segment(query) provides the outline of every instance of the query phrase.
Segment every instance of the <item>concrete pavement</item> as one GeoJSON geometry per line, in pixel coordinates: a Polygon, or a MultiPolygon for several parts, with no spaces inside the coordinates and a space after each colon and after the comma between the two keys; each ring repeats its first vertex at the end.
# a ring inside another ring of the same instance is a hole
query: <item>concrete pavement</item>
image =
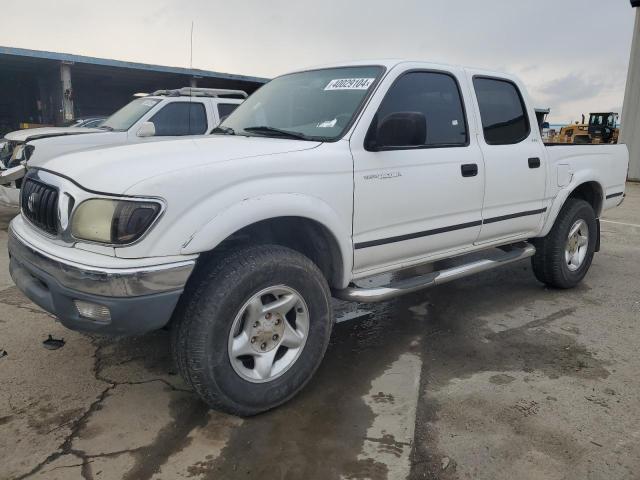
{"type": "Polygon", "coordinates": [[[180,379],[170,361],[167,331],[160,331],[147,336],[117,339],[91,336],[68,331],[24,298],[12,284],[7,272],[6,227],[14,212],[0,211],[0,349],[8,353],[0,359],[0,479],[42,478],[51,479],[239,479],[468,479],[631,479],[640,477],[640,354],[640,184],[629,184],[625,203],[602,221],[602,246],[584,283],[571,291],[549,290],[536,281],[526,261],[372,307],[339,305],[339,322],[323,365],[303,393],[279,409],[247,420],[209,411],[180,379]],[[50,334],[66,341],[59,350],[44,350],[42,342],[50,334]]]}

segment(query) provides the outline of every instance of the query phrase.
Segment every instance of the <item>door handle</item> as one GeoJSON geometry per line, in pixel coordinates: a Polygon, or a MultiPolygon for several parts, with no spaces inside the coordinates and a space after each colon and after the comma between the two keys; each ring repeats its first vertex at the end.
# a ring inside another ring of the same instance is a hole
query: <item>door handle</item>
{"type": "Polygon", "coordinates": [[[477,175],[478,173],[478,165],[476,164],[462,164],[461,167],[461,173],[463,177],[472,177],[477,175]]]}
{"type": "Polygon", "coordinates": [[[541,164],[540,158],[536,157],[533,157],[528,159],[528,164],[529,168],[539,168],[541,164]]]}

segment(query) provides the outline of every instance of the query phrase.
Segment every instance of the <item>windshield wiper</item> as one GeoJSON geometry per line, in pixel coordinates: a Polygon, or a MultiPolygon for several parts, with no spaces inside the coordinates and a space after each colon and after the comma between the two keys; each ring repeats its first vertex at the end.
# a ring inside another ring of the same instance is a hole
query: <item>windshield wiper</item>
{"type": "Polygon", "coordinates": [[[224,127],[218,126],[211,131],[212,134],[217,133],[221,133],[227,135],[235,135],[235,132],[233,128],[229,127],[224,127]]]}
{"type": "Polygon", "coordinates": [[[244,128],[242,129],[249,132],[264,133],[274,133],[280,136],[298,139],[307,140],[311,140],[308,136],[302,133],[298,132],[285,130],[267,126],[253,126],[244,128]]]}
{"type": "Polygon", "coordinates": [[[108,131],[112,131],[114,130],[113,127],[112,127],[105,125],[101,125],[96,128],[101,129],[103,129],[108,131]]]}

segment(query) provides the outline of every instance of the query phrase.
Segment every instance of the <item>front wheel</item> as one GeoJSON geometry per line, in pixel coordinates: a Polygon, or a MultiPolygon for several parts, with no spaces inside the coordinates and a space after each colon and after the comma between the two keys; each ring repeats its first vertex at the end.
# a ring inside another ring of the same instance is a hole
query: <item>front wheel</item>
{"type": "Polygon", "coordinates": [[[327,347],[333,323],[329,289],[326,280],[316,265],[298,252],[279,246],[250,246],[213,258],[203,267],[192,291],[186,301],[186,307],[174,326],[173,339],[174,357],[183,376],[209,405],[215,408],[243,416],[256,414],[284,403],[302,389],[318,367],[327,347]]]}
{"type": "Polygon", "coordinates": [[[532,258],[532,268],[537,279],[546,284],[558,288],[571,288],[575,286],[583,279],[590,267],[594,255],[598,234],[595,213],[591,205],[582,199],[569,198],[562,208],[550,232],[543,238],[534,239],[533,243],[536,247],[536,253],[532,258]]]}

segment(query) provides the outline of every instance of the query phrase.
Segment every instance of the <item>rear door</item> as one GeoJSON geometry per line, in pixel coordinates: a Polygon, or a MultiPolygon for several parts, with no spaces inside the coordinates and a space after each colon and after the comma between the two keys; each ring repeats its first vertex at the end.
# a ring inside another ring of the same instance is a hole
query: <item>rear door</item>
{"type": "Polygon", "coordinates": [[[388,75],[378,89],[350,141],[354,164],[354,216],[353,227],[355,272],[362,274],[378,269],[382,270],[400,263],[407,264],[444,252],[471,246],[479,233],[484,182],[484,171],[481,153],[470,131],[470,125],[476,125],[466,116],[465,105],[469,101],[466,90],[460,87],[458,72],[418,69],[403,69],[400,74],[388,75]],[[366,132],[395,113],[423,114],[426,119],[426,137],[411,145],[402,145],[403,139],[379,152],[365,148],[366,132]]]}
{"type": "Polygon", "coordinates": [[[473,91],[477,110],[480,115],[481,128],[478,134],[478,141],[484,158],[485,172],[485,189],[482,213],[483,223],[477,243],[492,242],[503,238],[526,237],[538,231],[545,211],[544,204],[547,168],[544,147],[536,123],[535,112],[527,108],[523,92],[515,80],[493,77],[468,71],[468,78],[473,91]]]}

